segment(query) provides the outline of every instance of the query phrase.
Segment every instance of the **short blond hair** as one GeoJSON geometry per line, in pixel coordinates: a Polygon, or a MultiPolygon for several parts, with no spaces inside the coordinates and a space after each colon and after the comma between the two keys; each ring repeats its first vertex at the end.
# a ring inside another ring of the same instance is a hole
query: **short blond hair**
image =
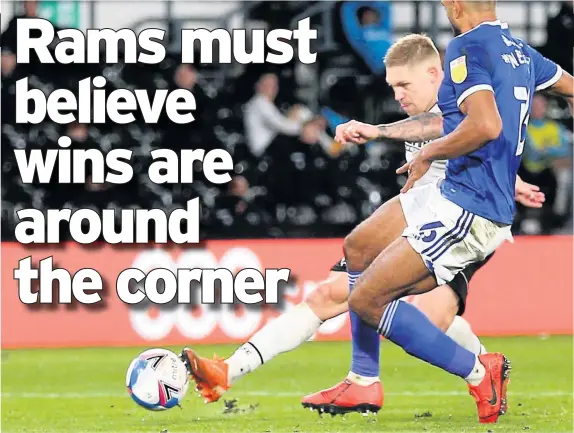
{"type": "Polygon", "coordinates": [[[470,7],[475,10],[480,11],[492,11],[496,9],[497,4],[496,0],[468,0],[467,2],[470,7]]]}
{"type": "Polygon", "coordinates": [[[402,66],[419,62],[422,60],[435,59],[440,63],[440,55],[438,50],[432,40],[427,36],[423,34],[409,34],[399,39],[391,45],[384,58],[384,62],[387,67],[398,66],[402,66]]]}

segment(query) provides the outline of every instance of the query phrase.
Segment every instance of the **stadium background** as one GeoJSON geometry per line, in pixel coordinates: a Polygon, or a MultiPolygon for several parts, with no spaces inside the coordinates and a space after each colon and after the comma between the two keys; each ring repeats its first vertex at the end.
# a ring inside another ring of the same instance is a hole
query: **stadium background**
{"type": "MultiPolygon", "coordinates": [[[[349,327],[347,314],[325,323],[313,339],[342,341],[314,342],[278,358],[234,386],[228,401],[206,406],[197,398],[186,397],[182,408],[154,414],[138,408],[127,396],[124,385],[125,368],[144,347],[164,346],[179,351],[182,344],[200,344],[201,354],[229,355],[242,340],[311,291],[340,257],[343,235],[397,191],[405,180],[393,173],[404,157],[401,143],[374,142],[359,148],[338,149],[332,145],[333,126],[346,115],[371,122],[390,122],[404,117],[383,79],[378,60],[391,40],[411,31],[425,31],[443,49],[453,35],[439,2],[383,2],[41,1],[36,8],[22,1],[2,1],[2,97],[1,106],[2,186],[1,374],[2,431],[13,432],[249,432],[483,432],[488,430],[477,424],[474,404],[459,380],[404,354],[392,344],[383,344],[381,373],[385,389],[385,407],[378,420],[368,418],[322,419],[300,409],[300,397],[339,382],[349,368],[349,327]],[[318,63],[311,68],[295,64],[272,68],[280,86],[275,103],[285,115],[279,126],[298,124],[289,134],[277,134],[273,142],[254,144],[242,121],[247,118],[245,105],[254,95],[256,81],[267,69],[261,66],[178,64],[178,37],[180,28],[292,28],[294,22],[309,15],[319,32],[318,63]],[[202,200],[202,245],[196,248],[164,247],[113,247],[100,243],[92,245],[22,246],[14,242],[15,211],[24,208],[157,208],[169,211],[197,195],[202,200]],[[198,101],[199,120],[188,126],[134,124],[120,127],[113,125],[15,125],[14,120],[14,81],[24,77],[46,93],[58,87],[74,89],[81,78],[103,74],[111,88],[146,88],[191,88],[198,101]],[[291,268],[292,274],[282,305],[246,309],[241,306],[130,308],[119,301],[113,289],[118,273],[125,268],[196,267],[291,268]],[[15,18],[26,4],[30,15],[37,13],[61,27],[142,29],[151,26],[168,30],[171,55],[158,66],[110,65],[15,65],[15,18]],[[59,135],[71,135],[77,148],[132,148],[136,155],[134,181],[127,186],[61,185],[21,185],[12,149],[54,148],[59,135]],[[92,308],[79,305],[23,306],[12,274],[20,259],[30,256],[36,262],[51,256],[55,264],[73,272],[84,267],[97,268],[106,282],[104,302],[92,308]],[[143,176],[154,147],[182,148],[227,148],[234,157],[236,177],[231,185],[217,189],[200,178],[191,185],[156,187],[143,176]]],[[[523,175],[539,183],[550,199],[543,212],[518,211],[515,245],[506,244],[472,281],[466,316],[489,350],[503,351],[514,363],[509,412],[491,431],[514,433],[521,431],[557,433],[572,431],[572,296],[571,133],[561,128],[561,137],[529,143],[523,175]]],[[[571,72],[574,40],[571,2],[499,2],[498,15],[518,34],[571,72]]],[[[552,99],[537,124],[556,132],[556,121],[570,129],[573,124],[563,105],[552,99]]]]}
{"type": "MultiPolygon", "coordinates": [[[[10,2],[2,10],[2,346],[6,348],[55,346],[136,345],[237,342],[245,339],[265,322],[311,291],[341,254],[341,239],[349,230],[399,190],[404,179],[393,174],[404,157],[402,145],[377,141],[363,147],[338,149],[332,144],[333,128],[343,118],[356,118],[379,124],[404,118],[384,81],[384,72],[371,55],[380,56],[393,39],[412,31],[426,32],[442,50],[453,35],[439,2],[139,2],[135,9],[132,2],[63,2],[10,2]],[[82,247],[71,242],[55,247],[23,247],[14,243],[15,212],[22,208],[159,208],[169,212],[197,195],[202,201],[202,246],[190,249],[147,247],[118,248],[102,245],[82,247]],[[14,81],[28,76],[32,85],[47,92],[58,87],[74,89],[80,79],[101,74],[107,78],[109,89],[131,87],[148,89],[184,87],[192,89],[198,101],[198,121],[186,126],[137,124],[128,125],[15,125],[14,81]],[[120,302],[112,291],[118,272],[127,267],[194,267],[203,265],[231,269],[289,267],[293,276],[285,290],[287,304],[246,309],[240,306],[156,308],[131,308],[120,302]],[[170,55],[158,66],[124,65],[15,65],[12,57],[16,47],[14,20],[27,4],[29,13],[47,17],[58,27],[143,29],[151,26],[167,29],[170,55]],[[178,64],[180,28],[294,28],[296,21],[309,15],[319,32],[317,64],[309,67],[293,62],[284,66],[178,64]],[[107,150],[120,147],[134,149],[136,175],[130,184],[122,186],[73,185],[23,185],[19,179],[12,148],[51,148],[63,133],[73,137],[74,146],[107,150]],[[72,272],[86,266],[97,268],[108,285],[105,301],[98,309],[80,306],[28,307],[20,304],[12,272],[19,260],[31,254],[35,262],[46,257],[72,272]],[[192,185],[156,186],[144,177],[151,149],[158,148],[226,148],[234,157],[236,178],[222,189],[207,184],[200,174],[192,185]],[[273,141],[255,146],[243,122],[258,79],[265,73],[277,78],[278,91],[275,103],[285,115],[283,122],[299,125],[295,132],[276,133],[273,141]]],[[[472,283],[467,317],[480,335],[572,334],[572,326],[571,133],[563,129],[565,153],[548,153],[539,169],[522,174],[540,184],[551,200],[541,214],[520,209],[514,229],[517,244],[505,246],[472,283]],[[546,293],[542,300],[536,295],[541,289],[546,293]],[[492,305],[492,296],[502,301],[492,305]]],[[[500,19],[509,23],[513,31],[572,72],[572,2],[502,2],[498,6],[500,19]]],[[[348,319],[342,316],[324,324],[316,339],[348,339],[348,319]]],[[[571,128],[571,117],[558,101],[550,100],[543,120],[571,128]]]]}

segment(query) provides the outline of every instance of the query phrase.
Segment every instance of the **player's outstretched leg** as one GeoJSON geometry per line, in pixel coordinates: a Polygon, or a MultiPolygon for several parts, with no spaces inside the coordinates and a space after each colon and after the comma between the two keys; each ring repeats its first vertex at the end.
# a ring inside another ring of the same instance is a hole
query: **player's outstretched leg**
{"type": "MultiPolygon", "coordinates": [[[[365,347],[359,343],[355,345],[355,339],[360,338],[360,334],[352,332],[353,346],[352,344],[353,360],[351,371],[343,381],[334,386],[305,396],[302,400],[303,407],[313,409],[321,413],[342,414],[351,412],[370,413],[377,413],[382,407],[384,400],[383,387],[379,379],[371,381],[363,376],[359,376],[354,372],[358,370],[356,360],[364,359],[365,347]]],[[[456,289],[448,285],[444,285],[434,290],[415,297],[414,304],[437,326],[460,345],[477,355],[484,354],[486,350],[478,338],[472,331],[470,324],[463,318],[456,315],[464,312],[466,297],[465,287],[459,287],[459,283],[466,283],[466,279],[472,278],[467,272],[466,276],[460,275],[455,282],[450,282],[456,289]]],[[[376,363],[377,370],[379,367],[379,356],[367,358],[376,363]]],[[[370,328],[361,322],[362,327],[370,328]]],[[[355,323],[351,322],[352,331],[355,323]]],[[[378,379],[378,371],[375,379],[378,379]]]]}
{"type": "Polygon", "coordinates": [[[480,423],[494,423],[506,410],[506,390],[510,367],[509,363],[503,354],[489,354],[477,356],[459,345],[437,327],[421,312],[414,306],[403,301],[396,300],[408,293],[410,287],[427,277],[429,272],[425,264],[419,255],[404,238],[399,238],[375,260],[363,273],[349,299],[349,308],[359,314],[362,319],[389,340],[402,347],[406,352],[465,380],[477,403],[480,423]]]}
{"type": "Polygon", "coordinates": [[[303,302],[289,310],[269,323],[251,337],[249,341],[242,345],[227,359],[216,357],[212,359],[201,357],[193,350],[189,348],[184,349],[181,356],[188,368],[190,375],[197,385],[196,390],[200,392],[204,399],[208,403],[217,401],[239,378],[253,371],[279,354],[293,350],[312,337],[324,321],[337,316],[347,311],[348,290],[346,272],[331,272],[328,279],[320,283],[315,291],[303,302]]]}

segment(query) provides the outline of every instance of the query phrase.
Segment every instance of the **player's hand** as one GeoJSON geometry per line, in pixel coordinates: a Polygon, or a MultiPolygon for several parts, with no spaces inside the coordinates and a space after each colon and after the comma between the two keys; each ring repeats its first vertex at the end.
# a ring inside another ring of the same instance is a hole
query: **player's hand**
{"type": "Polygon", "coordinates": [[[407,181],[401,190],[401,193],[405,193],[414,186],[415,182],[417,181],[425,175],[429,169],[432,163],[433,162],[428,160],[422,155],[420,150],[413,158],[410,162],[408,162],[401,167],[396,171],[397,174],[408,173],[407,181]]]}
{"type": "Polygon", "coordinates": [[[515,200],[523,205],[527,207],[534,208],[541,208],[545,200],[545,194],[541,192],[539,187],[525,182],[519,177],[517,176],[515,191],[515,200]]]}
{"type": "Polygon", "coordinates": [[[378,138],[379,132],[378,128],[374,125],[364,123],[353,120],[337,126],[336,129],[335,140],[342,144],[352,143],[359,144],[364,144],[374,139],[378,138]]]}

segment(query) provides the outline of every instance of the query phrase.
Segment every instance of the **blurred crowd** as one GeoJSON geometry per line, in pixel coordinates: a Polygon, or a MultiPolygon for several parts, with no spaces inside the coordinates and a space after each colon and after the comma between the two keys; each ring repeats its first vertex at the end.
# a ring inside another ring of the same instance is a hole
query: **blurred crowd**
{"type": "MultiPolygon", "coordinates": [[[[2,34],[2,131],[2,240],[14,240],[14,228],[18,221],[16,212],[21,209],[91,208],[98,209],[155,208],[170,212],[196,197],[201,199],[201,234],[204,239],[255,237],[341,237],[384,202],[398,193],[405,179],[394,173],[404,158],[404,147],[396,143],[371,143],[366,146],[338,146],[332,139],[336,123],[352,118],[378,123],[394,121],[403,117],[384,79],[384,71],[372,71],[353,43],[342,44],[346,53],[329,53],[319,58],[319,68],[330,68],[336,55],[350,55],[353,60],[346,67],[355,68],[356,74],[325,85],[321,90],[319,108],[311,109],[305,89],[312,77],[293,64],[271,68],[260,65],[249,65],[237,76],[215,75],[203,65],[179,64],[177,54],[171,54],[158,65],[105,64],[93,65],[40,64],[37,58],[27,65],[16,64],[15,55],[17,43],[14,18],[2,34]],[[15,124],[15,81],[28,76],[30,86],[48,93],[57,88],[65,88],[76,92],[78,80],[99,75],[106,77],[108,90],[123,88],[148,90],[185,88],[192,91],[197,101],[196,121],[186,125],[172,124],[165,115],[158,124],[145,124],[142,119],[128,125],[103,124],[93,125],[78,124],[60,125],[48,122],[37,125],[15,124]],[[133,165],[135,177],[126,185],[59,184],[56,172],[50,184],[22,185],[13,149],[57,149],[57,140],[62,134],[72,138],[72,148],[100,149],[104,154],[115,148],[128,148],[134,151],[133,165]],[[235,166],[230,184],[220,186],[212,185],[202,176],[200,164],[188,168],[195,171],[193,184],[155,185],[145,175],[151,161],[150,151],[156,148],[183,149],[204,149],[225,148],[233,157],[235,166]]],[[[539,184],[547,195],[547,204],[543,210],[519,209],[515,233],[550,233],[565,227],[571,218],[572,176],[572,135],[560,104],[541,95],[536,97],[533,107],[521,174],[525,180],[539,184]]],[[[574,40],[572,2],[565,2],[558,16],[548,21],[548,43],[540,49],[568,70],[572,71],[572,49],[555,49],[574,40]]],[[[382,17],[375,9],[363,8],[358,16],[360,25],[369,26],[382,17]]],[[[271,26],[284,25],[285,15],[256,9],[252,13],[266,16],[271,26]]],[[[35,16],[34,2],[26,2],[25,16],[35,16]]]]}

